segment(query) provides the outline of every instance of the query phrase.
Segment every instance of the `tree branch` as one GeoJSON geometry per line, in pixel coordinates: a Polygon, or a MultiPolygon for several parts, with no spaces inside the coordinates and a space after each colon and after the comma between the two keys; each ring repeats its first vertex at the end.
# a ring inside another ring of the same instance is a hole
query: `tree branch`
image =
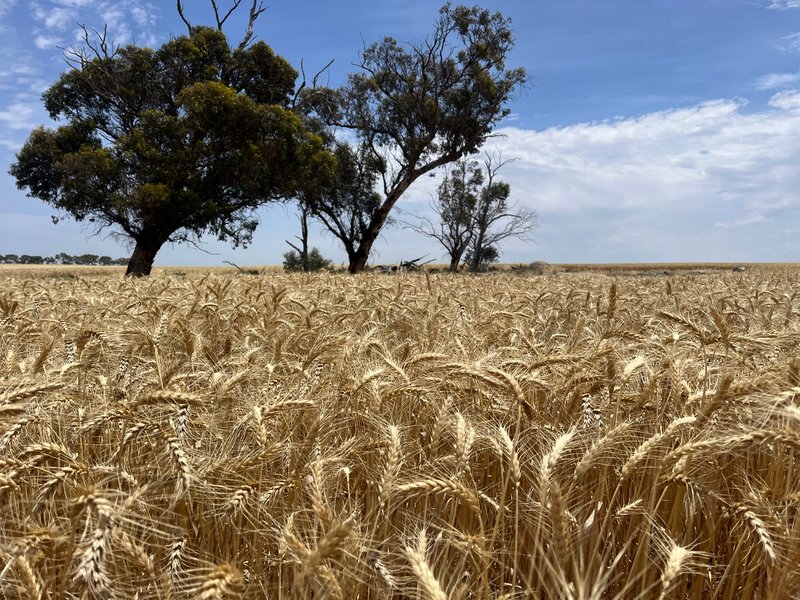
{"type": "Polygon", "coordinates": [[[242,51],[248,44],[254,35],[254,24],[257,19],[266,9],[263,5],[263,3],[259,3],[259,0],[254,0],[250,9],[247,31],[244,37],[237,48],[242,51]]]}
{"type": "Polygon", "coordinates": [[[302,257],[303,253],[303,251],[288,240],[285,240],[285,244],[286,243],[293,249],[302,257]]]}
{"type": "Polygon", "coordinates": [[[112,43],[110,53],[107,38],[108,25],[104,25],[102,33],[94,29],[88,29],[84,24],[76,23],[82,32],[81,37],[83,44],[83,48],[78,49],[72,48],[60,48],[64,54],[64,59],[68,66],[75,69],[81,69],[90,61],[90,57],[86,50],[87,49],[91,51],[91,55],[100,60],[106,60],[112,58],[117,54],[119,47],[112,43]],[[91,37],[96,37],[97,41],[93,42],[91,37]]]}
{"type": "MultiPolygon", "coordinates": [[[[304,66],[304,61],[302,58],[300,67],[301,73],[301,82],[293,98],[291,105],[294,109],[296,106],[301,93],[307,86],[307,81],[304,66]]],[[[312,79],[311,90],[316,90],[319,78],[326,71],[333,65],[335,59],[331,59],[327,64],[314,75],[312,79]]]]}
{"type": "Polygon", "coordinates": [[[234,0],[233,5],[224,16],[220,20],[219,12],[216,0],[211,0],[213,9],[215,14],[215,19],[217,23],[217,27],[219,31],[222,31],[224,24],[230,16],[238,7],[241,4],[242,0],[234,0]]]}
{"type": "Polygon", "coordinates": [[[191,24],[185,16],[184,13],[183,5],[181,0],[177,0],[177,10],[180,17],[183,22],[184,22],[188,29],[189,34],[191,35],[192,29],[191,24]]]}

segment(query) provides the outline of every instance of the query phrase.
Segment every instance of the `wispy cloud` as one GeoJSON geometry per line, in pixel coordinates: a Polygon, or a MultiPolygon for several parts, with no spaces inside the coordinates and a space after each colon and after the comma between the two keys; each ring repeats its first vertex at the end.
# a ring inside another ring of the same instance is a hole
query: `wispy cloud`
{"type": "Polygon", "coordinates": [[[15,5],[15,0],[0,0],[0,16],[3,16],[9,12],[11,8],[15,5]]]}
{"type": "Polygon", "coordinates": [[[5,64],[0,67],[0,79],[10,77],[14,77],[30,75],[37,73],[37,69],[23,56],[18,53],[13,53],[11,59],[10,64],[5,64]]]}
{"type": "Polygon", "coordinates": [[[770,106],[788,111],[793,111],[800,110],[800,90],[793,89],[791,90],[785,90],[774,95],[769,102],[770,106]]]}
{"type": "Polygon", "coordinates": [[[800,82],[800,72],[796,72],[792,73],[770,73],[760,77],[755,81],[754,85],[755,89],[763,91],[786,88],[800,82]]]}
{"type": "Polygon", "coordinates": [[[79,15],[78,11],[71,7],[53,6],[38,6],[34,8],[34,17],[48,30],[53,31],[65,31],[71,28],[75,23],[79,15]]]}
{"type": "Polygon", "coordinates": [[[504,167],[502,177],[511,184],[512,197],[540,212],[540,250],[556,260],[622,260],[636,256],[641,260],[743,260],[750,257],[766,260],[790,259],[788,255],[776,255],[791,245],[774,226],[773,222],[800,222],[800,199],[796,194],[800,181],[796,165],[800,157],[800,91],[789,90],[773,95],[768,108],[759,112],[746,111],[744,101],[720,100],[628,118],[534,131],[508,127],[499,130],[505,137],[493,141],[504,157],[516,159],[504,167]],[[748,244],[743,245],[739,234],[748,230],[748,244]]]}
{"type": "Polygon", "coordinates": [[[0,110],[0,125],[7,129],[16,130],[29,130],[36,124],[36,120],[33,118],[37,111],[34,104],[29,101],[15,101],[8,105],[4,110],[0,110]]]}
{"type": "Polygon", "coordinates": [[[12,152],[16,152],[22,147],[22,143],[11,139],[0,138],[0,148],[12,152]]]}
{"type": "Polygon", "coordinates": [[[90,7],[95,4],[95,0],[54,0],[54,4],[74,8],[83,8],[90,7]]]}
{"type": "Polygon", "coordinates": [[[53,0],[45,1],[39,0],[32,5],[32,15],[43,30],[37,39],[37,46],[45,48],[53,46],[48,43],[57,38],[60,40],[71,31],[76,43],[80,43],[83,31],[76,28],[76,24],[84,25],[90,29],[102,30],[104,26],[108,27],[109,43],[124,44],[134,41],[147,44],[155,42],[153,31],[160,11],[155,5],[144,0],[53,0]]]}
{"type": "Polygon", "coordinates": [[[748,226],[764,222],[768,220],[763,214],[756,213],[749,216],[730,221],[719,221],[714,223],[714,227],[725,229],[734,229],[748,226]]]}
{"type": "Polygon", "coordinates": [[[800,8],[800,0],[771,0],[771,2],[767,9],[774,10],[784,10],[795,9],[800,8]]]}
{"type": "Polygon", "coordinates": [[[149,5],[135,5],[130,7],[129,10],[131,15],[138,25],[143,28],[151,27],[155,25],[157,18],[156,13],[153,6],[148,4],[149,5]]]}
{"type": "Polygon", "coordinates": [[[59,36],[45,35],[37,35],[34,40],[35,46],[40,49],[52,49],[57,47],[62,42],[63,38],[59,36]]]}
{"type": "Polygon", "coordinates": [[[800,51],[800,32],[793,34],[789,35],[782,38],[781,39],[779,46],[780,49],[785,52],[793,52],[800,51]]]}

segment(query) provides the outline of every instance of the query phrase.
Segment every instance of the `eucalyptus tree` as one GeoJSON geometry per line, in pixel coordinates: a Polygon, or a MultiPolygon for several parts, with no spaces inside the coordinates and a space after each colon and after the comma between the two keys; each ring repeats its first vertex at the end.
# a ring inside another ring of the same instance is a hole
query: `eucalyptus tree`
{"type": "MultiPolygon", "coordinates": [[[[477,7],[454,6],[448,2],[440,10],[432,33],[424,41],[402,45],[390,36],[363,49],[358,63],[359,71],[350,75],[346,84],[337,89],[313,88],[303,91],[301,102],[335,133],[349,131],[348,137],[356,139],[354,154],[367,162],[362,171],[376,173],[379,180],[377,200],[364,202],[363,193],[352,198],[360,203],[341,208],[335,204],[343,197],[338,193],[318,194],[314,211],[318,214],[338,213],[344,222],[357,212],[360,232],[348,254],[350,272],[355,273],[364,269],[374,244],[399,199],[419,177],[477,151],[491,134],[493,129],[509,112],[507,105],[513,94],[526,80],[524,68],[507,68],[506,60],[514,44],[510,21],[501,14],[477,7]]],[[[337,226],[325,225],[344,242],[337,226]]],[[[343,182],[341,175],[333,180],[343,182]]]]}
{"type": "Polygon", "coordinates": [[[254,211],[267,202],[294,197],[302,185],[324,178],[333,169],[334,160],[320,136],[309,131],[292,107],[297,72],[264,42],[252,43],[254,22],[264,9],[254,0],[245,36],[238,45],[232,46],[221,29],[240,0],[224,15],[212,1],[217,27],[194,26],[185,18],[181,1],[177,8],[188,29],[188,34],[172,39],[157,49],[129,45],[117,48],[107,43],[105,30],[94,38],[84,29],[85,48],[67,53],[70,68],[42,95],[50,117],[63,123],[54,129],[39,127],[32,132],[10,170],[20,188],[57,210],[54,221],[66,216],[131,240],[134,246],[127,270],[129,276],[149,275],[157,252],[168,242],[194,242],[208,233],[235,246],[248,244],[258,223],[254,211]]]}

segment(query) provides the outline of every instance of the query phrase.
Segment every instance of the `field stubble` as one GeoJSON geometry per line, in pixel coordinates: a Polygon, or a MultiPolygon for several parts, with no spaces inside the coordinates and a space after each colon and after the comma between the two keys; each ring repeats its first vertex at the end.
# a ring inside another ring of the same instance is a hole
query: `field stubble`
{"type": "Polygon", "coordinates": [[[0,290],[0,590],[3,598],[654,598],[791,598],[800,596],[800,357],[800,275],[793,269],[764,269],[743,274],[614,280],[606,276],[536,277],[267,275],[234,277],[197,273],[132,280],[96,276],[52,279],[6,276],[0,290]]]}

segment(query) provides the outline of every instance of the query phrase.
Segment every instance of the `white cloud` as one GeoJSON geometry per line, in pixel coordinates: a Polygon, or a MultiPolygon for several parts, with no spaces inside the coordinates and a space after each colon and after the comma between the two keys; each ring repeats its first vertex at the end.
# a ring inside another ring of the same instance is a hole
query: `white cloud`
{"type": "Polygon", "coordinates": [[[47,2],[39,1],[32,4],[32,15],[45,31],[38,37],[37,46],[45,48],[53,46],[47,43],[57,38],[54,33],[72,30],[76,44],[82,42],[83,30],[75,28],[77,24],[85,25],[90,31],[95,30],[102,31],[104,26],[108,27],[108,44],[121,45],[136,40],[140,42],[151,43],[155,41],[153,31],[159,12],[158,8],[151,3],[140,0],[51,0],[47,2]]]}
{"type": "Polygon", "coordinates": [[[721,221],[714,223],[714,227],[726,229],[732,229],[749,226],[750,225],[761,223],[768,220],[763,214],[753,213],[751,215],[731,221],[721,221]]]}
{"type": "Polygon", "coordinates": [[[769,107],[757,112],[746,110],[742,100],[714,100],[689,107],[646,114],[641,116],[534,131],[508,127],[499,130],[505,137],[492,140],[505,158],[516,159],[504,167],[500,176],[511,184],[512,198],[540,212],[539,253],[553,260],[797,260],[790,255],[791,242],[777,224],[800,221],[800,169],[800,91],[790,90],[773,95],[769,107]]]}
{"type": "Polygon", "coordinates": [[[152,6],[133,6],[129,8],[131,15],[139,26],[144,28],[147,27],[152,27],[155,23],[156,17],[152,6]]]}
{"type": "Polygon", "coordinates": [[[771,10],[784,10],[800,8],[800,0],[771,0],[771,4],[767,7],[771,10]]]}
{"type": "Polygon", "coordinates": [[[25,76],[34,75],[37,71],[33,65],[29,62],[28,58],[18,55],[12,57],[11,64],[7,64],[0,68],[0,79],[11,77],[25,76]]]}
{"type": "Polygon", "coordinates": [[[754,87],[759,90],[771,90],[789,87],[790,86],[800,81],[800,72],[796,72],[794,73],[770,73],[758,78],[754,83],[754,87]]]}
{"type": "Polygon", "coordinates": [[[20,94],[33,93],[38,97],[44,89],[43,85],[45,82],[42,76],[42,66],[41,61],[37,61],[33,54],[16,47],[4,47],[6,61],[0,67],[0,102],[10,102],[12,96],[19,97],[20,94]]]}
{"type": "Polygon", "coordinates": [[[16,101],[7,106],[5,110],[0,110],[0,125],[7,129],[18,130],[24,130],[31,129],[35,124],[35,120],[31,118],[36,114],[35,104],[31,102],[20,101],[16,101]]]}
{"type": "Polygon", "coordinates": [[[56,30],[61,31],[66,30],[73,26],[78,18],[78,12],[70,7],[59,7],[55,6],[49,7],[38,6],[34,11],[35,18],[40,21],[45,28],[49,30],[56,30]]]}
{"type": "Polygon", "coordinates": [[[55,4],[67,7],[76,8],[82,8],[89,7],[94,4],[95,0],[54,0],[55,4]]]}
{"type": "Polygon", "coordinates": [[[769,101],[770,106],[784,110],[800,110],[800,90],[791,89],[783,91],[776,94],[769,101]]]}
{"type": "Polygon", "coordinates": [[[781,39],[780,49],[785,52],[789,52],[800,51],[800,33],[796,33],[782,38],[781,39]]]}
{"type": "Polygon", "coordinates": [[[58,44],[62,42],[62,38],[58,36],[38,35],[34,40],[35,46],[40,49],[51,49],[55,48],[58,44]]]}
{"type": "Polygon", "coordinates": [[[9,139],[0,138],[0,148],[13,152],[17,152],[23,145],[19,142],[9,139]]]}
{"type": "Polygon", "coordinates": [[[8,13],[15,4],[15,0],[0,0],[0,16],[3,16],[8,13]]]}

